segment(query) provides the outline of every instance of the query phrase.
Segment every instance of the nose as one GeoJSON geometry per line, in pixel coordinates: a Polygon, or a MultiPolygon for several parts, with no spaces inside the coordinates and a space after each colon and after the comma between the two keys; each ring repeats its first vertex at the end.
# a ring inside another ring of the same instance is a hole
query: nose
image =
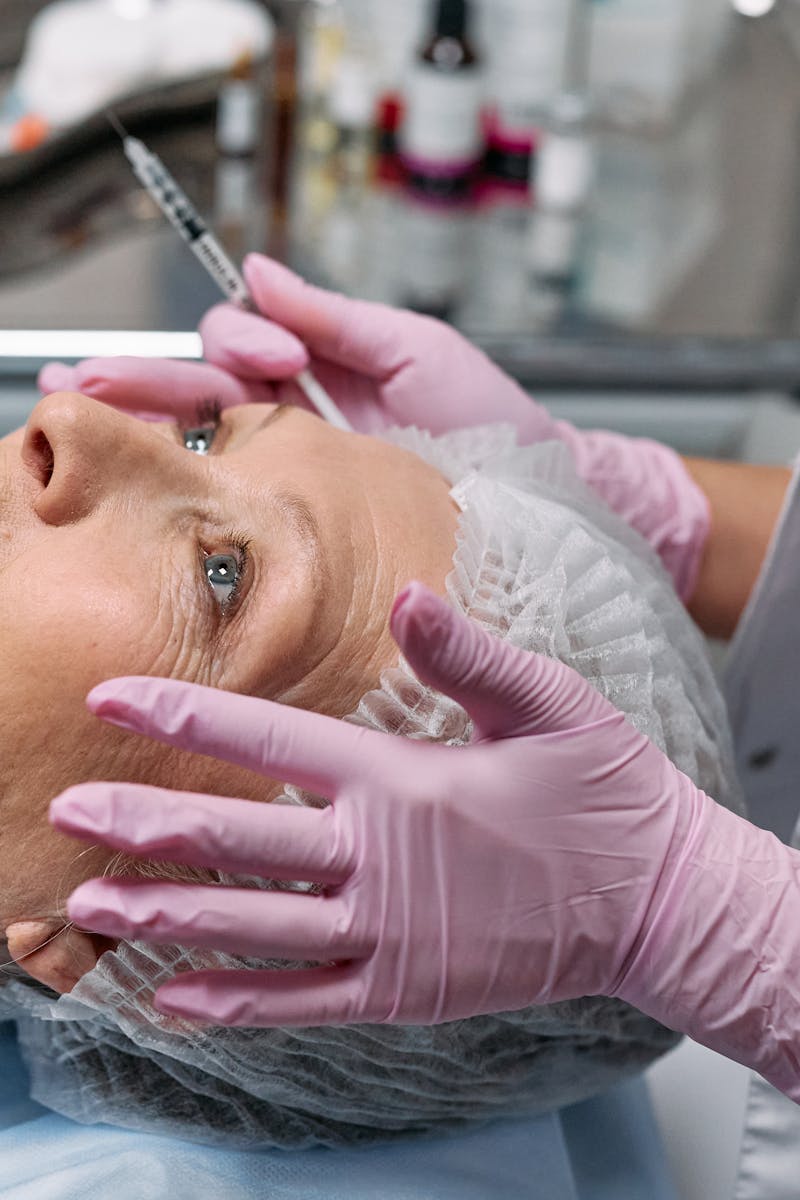
{"type": "Polygon", "coordinates": [[[79,393],[61,392],[44,397],[33,409],[27,424],[21,453],[23,464],[40,484],[33,506],[40,519],[49,524],[59,525],[80,521],[114,492],[143,476],[151,476],[165,455],[171,460],[165,468],[171,475],[175,469],[175,447],[148,425],[79,393]]]}

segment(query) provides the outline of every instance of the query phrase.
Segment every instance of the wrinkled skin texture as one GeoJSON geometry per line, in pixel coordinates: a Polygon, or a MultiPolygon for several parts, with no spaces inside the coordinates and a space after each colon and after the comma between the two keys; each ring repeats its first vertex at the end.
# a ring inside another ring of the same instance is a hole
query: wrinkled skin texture
{"type": "Polygon", "coordinates": [[[441,593],[452,558],[456,515],[445,480],[416,457],[372,438],[338,432],[303,411],[258,404],[227,409],[208,457],[187,452],[181,432],[171,423],[143,423],[77,393],[57,393],[40,401],[25,428],[1,441],[0,606],[4,667],[0,688],[4,749],[0,767],[3,820],[0,835],[0,929],[6,929],[11,953],[34,975],[59,990],[68,990],[107,944],[75,930],[55,937],[39,954],[30,952],[65,926],[65,900],[78,881],[102,871],[112,855],[93,846],[83,851],[46,824],[47,803],[68,784],[98,778],[136,781],[268,800],[278,786],[239,768],[138,739],[100,724],[85,708],[86,693],[101,680],[124,673],[166,676],[266,697],[340,717],[351,710],[398,654],[387,628],[393,597],[408,577],[419,576],[441,593]],[[206,555],[238,555],[236,537],[251,543],[238,605],[224,613],[205,576],[206,555]]]}

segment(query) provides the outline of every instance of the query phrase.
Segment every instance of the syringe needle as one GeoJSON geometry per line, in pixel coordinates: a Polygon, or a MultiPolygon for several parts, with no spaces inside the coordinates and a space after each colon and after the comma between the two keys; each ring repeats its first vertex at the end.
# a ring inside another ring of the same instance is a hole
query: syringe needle
{"type": "Polygon", "coordinates": [[[124,141],[128,135],[126,130],[112,109],[105,110],[105,115],[112,127],[122,140],[124,141]]]}

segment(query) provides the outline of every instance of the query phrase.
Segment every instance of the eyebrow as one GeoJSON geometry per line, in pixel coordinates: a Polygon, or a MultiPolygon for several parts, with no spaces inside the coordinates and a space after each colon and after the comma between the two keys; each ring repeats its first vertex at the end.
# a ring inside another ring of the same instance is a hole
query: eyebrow
{"type": "Polygon", "coordinates": [[[266,416],[252,432],[257,433],[268,427],[290,410],[292,406],[286,403],[280,403],[271,413],[266,416]]]}
{"type": "Polygon", "coordinates": [[[280,509],[292,523],[304,541],[310,544],[311,553],[317,560],[321,560],[321,537],[318,523],[310,507],[306,501],[293,492],[278,492],[276,498],[280,509]]]}
{"type": "MultiPolygon", "coordinates": [[[[286,403],[280,403],[260,423],[247,433],[248,438],[262,431],[274,423],[292,409],[293,406],[286,403]]],[[[181,448],[185,448],[184,441],[185,433],[190,427],[186,422],[175,420],[166,423],[176,442],[181,448]]],[[[190,428],[201,428],[202,424],[194,426],[190,428]]],[[[224,416],[224,410],[220,416],[224,416]]],[[[211,452],[213,455],[213,443],[211,452]]],[[[236,430],[231,430],[232,434],[236,430]]]]}

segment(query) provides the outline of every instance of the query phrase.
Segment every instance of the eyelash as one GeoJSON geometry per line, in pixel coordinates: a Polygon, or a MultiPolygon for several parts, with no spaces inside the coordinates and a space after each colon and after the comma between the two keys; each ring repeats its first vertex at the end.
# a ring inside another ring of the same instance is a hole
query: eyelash
{"type": "Polygon", "coordinates": [[[218,396],[210,396],[200,400],[196,406],[194,415],[197,425],[212,425],[216,430],[219,426],[223,407],[221,401],[218,396]]]}

